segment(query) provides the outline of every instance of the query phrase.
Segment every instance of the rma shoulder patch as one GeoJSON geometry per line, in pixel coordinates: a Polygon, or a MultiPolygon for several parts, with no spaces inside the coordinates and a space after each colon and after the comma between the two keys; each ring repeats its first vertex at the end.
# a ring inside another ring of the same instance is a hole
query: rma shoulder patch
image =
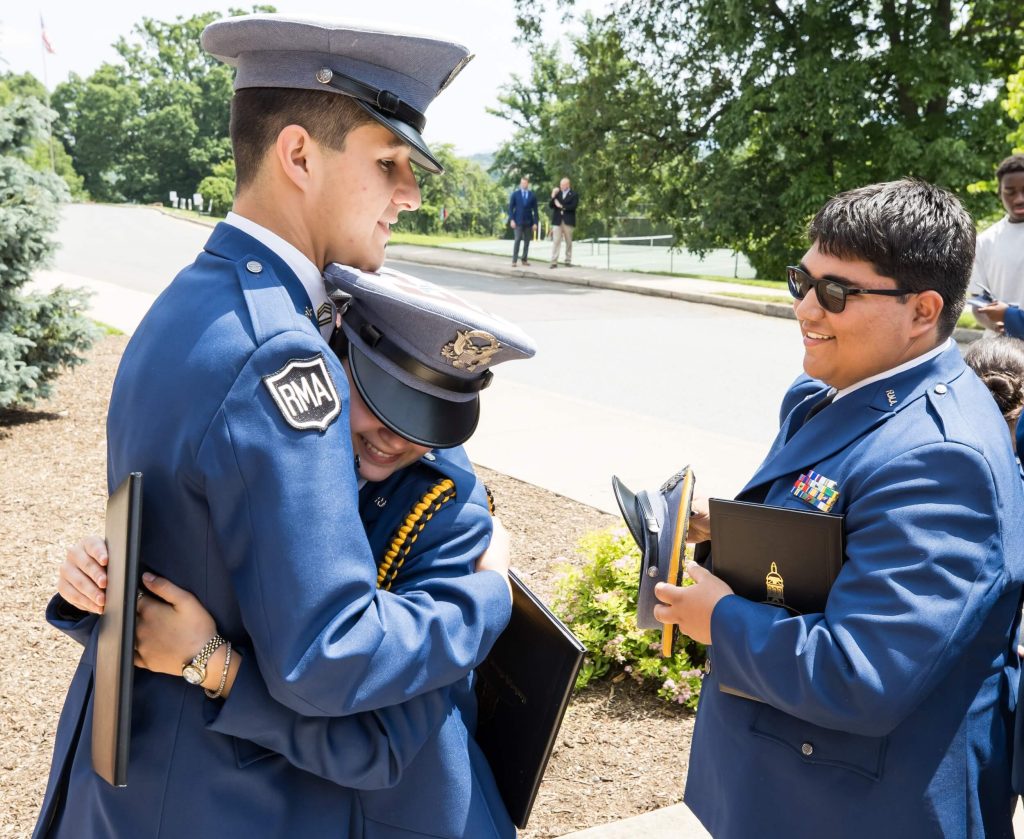
{"type": "Polygon", "coordinates": [[[297,430],[324,430],[340,415],[341,403],[331,376],[322,357],[322,353],[311,358],[291,360],[277,372],[262,378],[286,422],[297,430]]]}

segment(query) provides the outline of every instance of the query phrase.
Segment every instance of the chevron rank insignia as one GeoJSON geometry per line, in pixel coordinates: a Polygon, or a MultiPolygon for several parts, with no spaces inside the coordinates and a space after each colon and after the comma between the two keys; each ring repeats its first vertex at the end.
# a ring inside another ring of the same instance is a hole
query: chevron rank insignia
{"type": "Polygon", "coordinates": [[[317,308],[317,322],[319,327],[322,328],[332,323],[333,313],[333,308],[330,302],[325,301],[317,308]]]}
{"type": "Polygon", "coordinates": [[[276,373],[262,378],[286,422],[297,430],[316,430],[323,431],[340,415],[341,403],[331,376],[321,353],[311,358],[291,360],[276,373]]]}
{"type": "Polygon", "coordinates": [[[793,495],[816,509],[826,513],[830,512],[838,499],[840,493],[836,482],[817,473],[812,470],[809,470],[798,478],[791,490],[793,495]]]}

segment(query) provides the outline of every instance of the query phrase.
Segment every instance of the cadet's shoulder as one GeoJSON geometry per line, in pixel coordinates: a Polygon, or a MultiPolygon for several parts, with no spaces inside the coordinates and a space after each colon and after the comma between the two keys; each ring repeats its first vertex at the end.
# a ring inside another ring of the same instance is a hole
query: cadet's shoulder
{"type": "Polygon", "coordinates": [[[485,507],[489,509],[484,484],[476,474],[470,461],[463,448],[459,446],[453,448],[432,450],[410,467],[412,474],[425,486],[449,481],[455,493],[455,499],[458,503],[485,507]]]}
{"type": "Polygon", "coordinates": [[[963,374],[948,382],[939,382],[932,385],[926,393],[927,405],[938,419],[943,437],[948,442],[961,443],[970,447],[983,450],[994,444],[1004,445],[1009,450],[1006,424],[990,392],[983,382],[968,369],[963,374]]]}

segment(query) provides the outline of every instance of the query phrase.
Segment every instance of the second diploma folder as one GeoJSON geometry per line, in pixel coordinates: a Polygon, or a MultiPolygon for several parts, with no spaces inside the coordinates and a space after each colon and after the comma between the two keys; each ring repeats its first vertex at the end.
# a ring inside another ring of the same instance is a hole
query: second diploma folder
{"type": "Polygon", "coordinates": [[[525,828],[550,756],[584,656],[584,647],[568,628],[536,597],[514,573],[509,572],[513,593],[513,609],[509,625],[496,641],[489,655],[476,671],[476,689],[479,717],[475,739],[488,760],[510,817],[517,827],[525,828]]]}

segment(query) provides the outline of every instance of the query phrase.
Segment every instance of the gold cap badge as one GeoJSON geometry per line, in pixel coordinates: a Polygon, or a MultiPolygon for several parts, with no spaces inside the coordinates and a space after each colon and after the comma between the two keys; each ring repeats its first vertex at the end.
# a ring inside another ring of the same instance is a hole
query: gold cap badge
{"type": "Polygon", "coordinates": [[[444,345],[441,350],[441,355],[452,362],[453,367],[473,372],[478,366],[490,364],[492,358],[502,347],[499,341],[491,334],[483,330],[470,330],[466,331],[458,331],[454,340],[444,345]]]}

